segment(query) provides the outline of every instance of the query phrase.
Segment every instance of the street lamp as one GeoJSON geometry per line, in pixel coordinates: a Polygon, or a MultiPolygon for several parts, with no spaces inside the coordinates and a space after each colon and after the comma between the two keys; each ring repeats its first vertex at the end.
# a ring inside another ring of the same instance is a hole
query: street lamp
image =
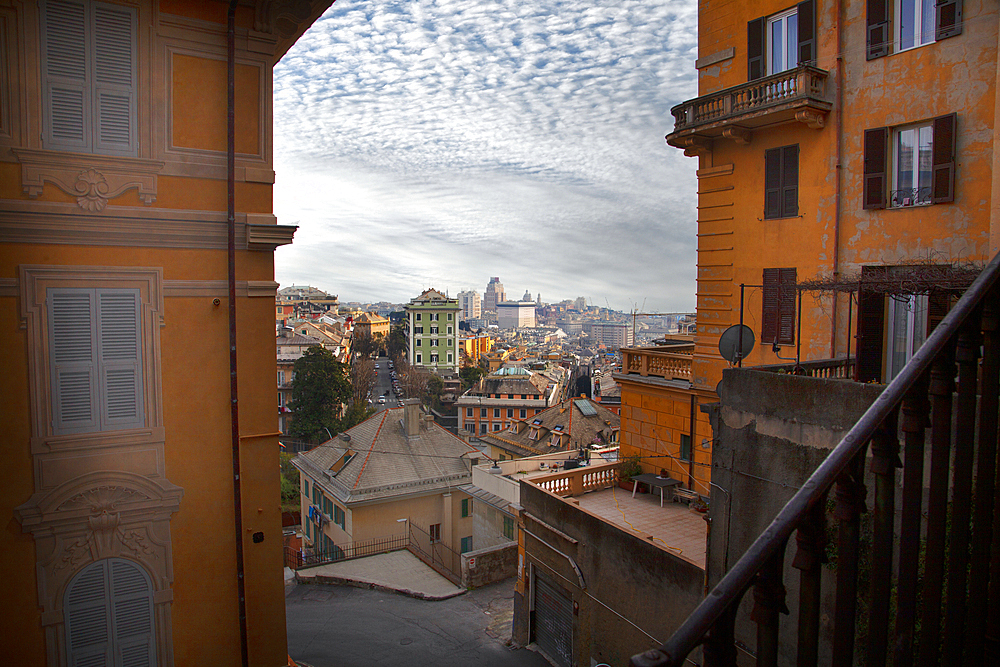
{"type": "Polygon", "coordinates": [[[322,428],[326,431],[330,439],[333,440],[334,438],[327,427],[323,426],[322,428]]]}
{"type": "Polygon", "coordinates": [[[407,539],[408,542],[409,533],[408,526],[408,517],[405,518],[397,519],[396,522],[399,523],[404,523],[406,524],[404,528],[405,530],[404,535],[407,539]]]}

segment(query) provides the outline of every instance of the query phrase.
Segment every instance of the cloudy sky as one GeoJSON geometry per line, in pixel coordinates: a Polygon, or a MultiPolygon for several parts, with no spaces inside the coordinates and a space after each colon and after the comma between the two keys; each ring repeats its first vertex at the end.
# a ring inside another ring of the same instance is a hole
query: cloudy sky
{"type": "Polygon", "coordinates": [[[581,296],[621,310],[686,311],[695,307],[695,160],[666,145],[662,137],[673,127],[670,107],[696,95],[696,0],[616,0],[592,6],[564,0],[338,0],[274,68],[275,209],[280,224],[299,224],[294,243],[276,252],[276,278],[282,285],[310,284],[340,296],[342,301],[407,301],[429,286],[452,293],[471,288],[483,293],[490,276],[499,276],[509,296],[519,298],[526,290],[548,302],[581,296]]]}

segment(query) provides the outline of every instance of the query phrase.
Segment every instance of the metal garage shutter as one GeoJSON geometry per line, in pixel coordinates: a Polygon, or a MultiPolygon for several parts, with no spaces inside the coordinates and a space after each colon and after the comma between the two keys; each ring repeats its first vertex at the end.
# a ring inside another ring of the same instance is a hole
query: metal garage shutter
{"type": "Polygon", "coordinates": [[[573,660],[572,599],[557,586],[550,583],[537,573],[535,577],[534,607],[535,611],[534,640],[550,659],[560,667],[571,667],[573,660]]]}

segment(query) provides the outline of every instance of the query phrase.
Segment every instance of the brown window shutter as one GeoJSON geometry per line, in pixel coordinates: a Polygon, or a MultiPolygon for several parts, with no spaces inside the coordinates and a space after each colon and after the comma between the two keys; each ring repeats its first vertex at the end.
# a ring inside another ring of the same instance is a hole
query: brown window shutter
{"type": "Polygon", "coordinates": [[[955,36],[962,33],[963,12],[962,0],[937,0],[936,13],[935,39],[940,40],[955,36]]]}
{"type": "Polygon", "coordinates": [[[782,218],[782,148],[776,148],[765,151],[765,207],[764,215],[765,219],[782,218]]]}
{"type": "Polygon", "coordinates": [[[866,130],[864,136],[864,176],[863,209],[884,209],[886,204],[888,135],[888,127],[866,130]]]}
{"type": "Polygon", "coordinates": [[[955,169],[956,129],[957,118],[955,113],[938,117],[933,120],[932,175],[932,183],[933,187],[932,202],[936,204],[954,201],[955,169]]]}
{"type": "Polygon", "coordinates": [[[794,217],[798,215],[798,180],[799,146],[797,145],[787,146],[781,149],[782,160],[781,189],[781,217],[794,217]]]}
{"type": "Polygon", "coordinates": [[[816,57],[816,43],[815,39],[816,31],[815,5],[814,0],[807,0],[797,5],[798,45],[798,65],[815,65],[816,57]]]}
{"type": "Polygon", "coordinates": [[[765,268],[763,272],[762,319],[760,338],[762,344],[771,344],[777,342],[780,304],[780,293],[779,268],[765,268]]]}
{"type": "Polygon", "coordinates": [[[871,60],[888,55],[891,43],[890,28],[888,10],[890,0],[867,0],[866,22],[867,26],[867,48],[866,59],[871,60]]]}
{"type": "Polygon", "coordinates": [[[765,65],[766,23],[765,18],[761,17],[748,23],[748,43],[747,47],[748,63],[748,81],[752,81],[763,77],[766,71],[765,65]]]}
{"type": "Polygon", "coordinates": [[[865,289],[864,285],[865,281],[883,280],[887,267],[879,266],[863,266],[862,271],[862,284],[858,296],[858,314],[856,352],[857,358],[856,365],[857,381],[862,382],[881,382],[882,377],[884,310],[884,295],[879,291],[865,289]]]}
{"type": "Polygon", "coordinates": [[[795,344],[795,325],[797,292],[795,288],[797,271],[795,267],[778,269],[780,290],[780,297],[778,321],[777,343],[787,345],[795,344]]]}
{"type": "Polygon", "coordinates": [[[926,335],[930,336],[936,327],[944,318],[951,309],[951,296],[948,292],[933,291],[929,294],[928,301],[928,309],[926,327],[926,335]]]}

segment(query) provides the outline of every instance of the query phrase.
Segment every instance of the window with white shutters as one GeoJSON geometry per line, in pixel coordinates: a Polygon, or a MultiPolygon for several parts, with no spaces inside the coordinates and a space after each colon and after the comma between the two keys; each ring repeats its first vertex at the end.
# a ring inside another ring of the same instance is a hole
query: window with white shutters
{"type": "Polygon", "coordinates": [[[77,0],[45,0],[41,9],[41,54],[43,83],[44,143],[45,148],[118,155],[137,155],[136,53],[137,17],[135,9],[112,4],[77,0]]]}
{"type": "Polygon", "coordinates": [[[137,289],[99,289],[59,288],[48,290],[47,299],[49,325],[53,407],[53,433],[60,434],[115,430],[144,426],[141,351],[140,295],[137,289]]]}
{"type": "Polygon", "coordinates": [[[130,561],[115,558],[100,560],[88,566],[75,576],[67,588],[64,606],[67,654],[70,667],[112,666],[131,667],[144,667],[156,665],[151,580],[143,569],[130,561]]]}

